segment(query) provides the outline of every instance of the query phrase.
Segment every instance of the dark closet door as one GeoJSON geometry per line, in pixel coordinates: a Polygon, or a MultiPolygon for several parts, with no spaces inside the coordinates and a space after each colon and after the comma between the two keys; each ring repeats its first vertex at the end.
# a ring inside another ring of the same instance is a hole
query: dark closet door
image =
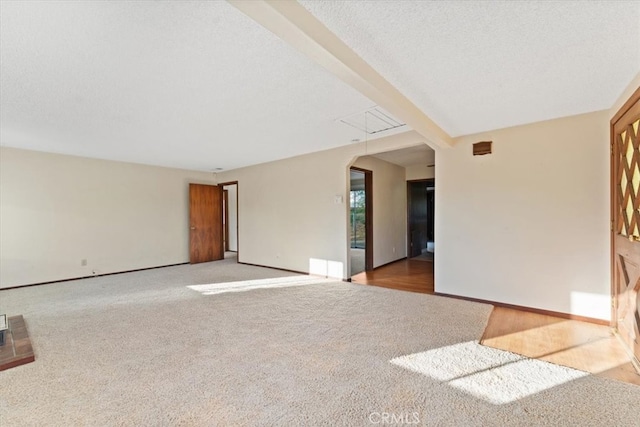
{"type": "Polygon", "coordinates": [[[410,240],[409,245],[409,258],[421,255],[422,250],[426,248],[429,232],[427,193],[427,184],[424,180],[419,182],[408,182],[409,190],[409,236],[410,240]]]}

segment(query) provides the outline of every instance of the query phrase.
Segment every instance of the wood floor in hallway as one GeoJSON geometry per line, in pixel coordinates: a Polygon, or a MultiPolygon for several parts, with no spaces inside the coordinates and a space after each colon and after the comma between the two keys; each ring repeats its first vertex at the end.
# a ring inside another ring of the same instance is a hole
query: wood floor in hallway
{"type": "MultiPolygon", "coordinates": [[[[490,317],[481,343],[488,346],[524,355],[533,358],[585,371],[601,377],[626,382],[640,386],[640,378],[618,339],[613,335],[610,327],[596,324],[503,307],[496,306],[490,317]]],[[[369,271],[352,276],[352,283],[376,286],[419,293],[434,294],[434,263],[426,261],[406,259],[369,271]]]]}
{"type": "Polygon", "coordinates": [[[434,293],[434,271],[433,262],[408,259],[404,259],[375,269],[372,271],[360,273],[351,277],[352,282],[362,284],[378,286],[407,291],[423,293],[434,293]]]}

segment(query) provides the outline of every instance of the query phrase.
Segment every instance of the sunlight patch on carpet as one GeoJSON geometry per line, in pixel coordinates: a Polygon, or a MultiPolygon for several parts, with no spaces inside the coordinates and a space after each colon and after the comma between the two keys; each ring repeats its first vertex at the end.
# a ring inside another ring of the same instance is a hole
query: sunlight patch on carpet
{"type": "Polygon", "coordinates": [[[279,288],[310,285],[325,283],[335,283],[335,280],[305,275],[306,276],[291,276],[275,278],[251,280],[220,283],[196,285],[191,285],[186,287],[205,295],[213,295],[232,292],[243,292],[257,289],[274,288],[279,288]]]}
{"type": "Polygon", "coordinates": [[[390,361],[392,364],[446,383],[455,388],[490,403],[498,405],[512,402],[588,375],[588,373],[568,368],[483,346],[474,341],[471,341],[395,358],[390,361]]]}

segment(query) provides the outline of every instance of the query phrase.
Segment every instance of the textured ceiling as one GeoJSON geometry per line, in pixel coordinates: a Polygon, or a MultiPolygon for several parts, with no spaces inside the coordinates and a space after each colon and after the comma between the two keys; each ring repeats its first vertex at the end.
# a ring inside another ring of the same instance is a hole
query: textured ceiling
{"type": "Polygon", "coordinates": [[[390,151],[374,155],[372,156],[377,158],[403,167],[417,165],[429,165],[435,162],[435,151],[425,144],[420,145],[403,149],[390,151]]]}
{"type": "Polygon", "coordinates": [[[303,5],[358,54],[452,136],[456,136],[610,108],[626,86],[640,70],[640,1],[393,1],[302,1],[303,5]]]}
{"type": "Polygon", "coordinates": [[[337,119],[372,107],[373,103],[225,2],[161,2],[141,1],[95,2],[74,1],[12,2],[1,1],[0,6],[0,107],[1,117],[0,138],[2,145],[85,156],[201,170],[229,169],[347,144],[353,139],[365,137],[363,132],[341,123],[337,119]]]}
{"type": "MultiPolygon", "coordinates": [[[[225,2],[131,1],[0,1],[0,144],[29,149],[200,170],[229,169],[348,144],[352,139],[364,138],[363,132],[336,120],[373,107],[372,102],[225,2]]],[[[470,2],[386,1],[301,2],[306,7],[447,132],[459,135],[608,108],[640,68],[640,2],[470,2]]]]}

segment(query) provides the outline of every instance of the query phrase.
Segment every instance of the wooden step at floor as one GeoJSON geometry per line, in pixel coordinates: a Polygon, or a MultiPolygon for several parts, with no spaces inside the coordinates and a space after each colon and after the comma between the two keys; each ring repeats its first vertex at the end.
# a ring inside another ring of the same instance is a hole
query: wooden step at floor
{"type": "Polygon", "coordinates": [[[14,316],[8,318],[9,329],[6,331],[5,344],[0,347],[0,371],[6,370],[11,368],[29,363],[35,360],[33,349],[26,326],[24,319],[22,315],[14,316]]]}

